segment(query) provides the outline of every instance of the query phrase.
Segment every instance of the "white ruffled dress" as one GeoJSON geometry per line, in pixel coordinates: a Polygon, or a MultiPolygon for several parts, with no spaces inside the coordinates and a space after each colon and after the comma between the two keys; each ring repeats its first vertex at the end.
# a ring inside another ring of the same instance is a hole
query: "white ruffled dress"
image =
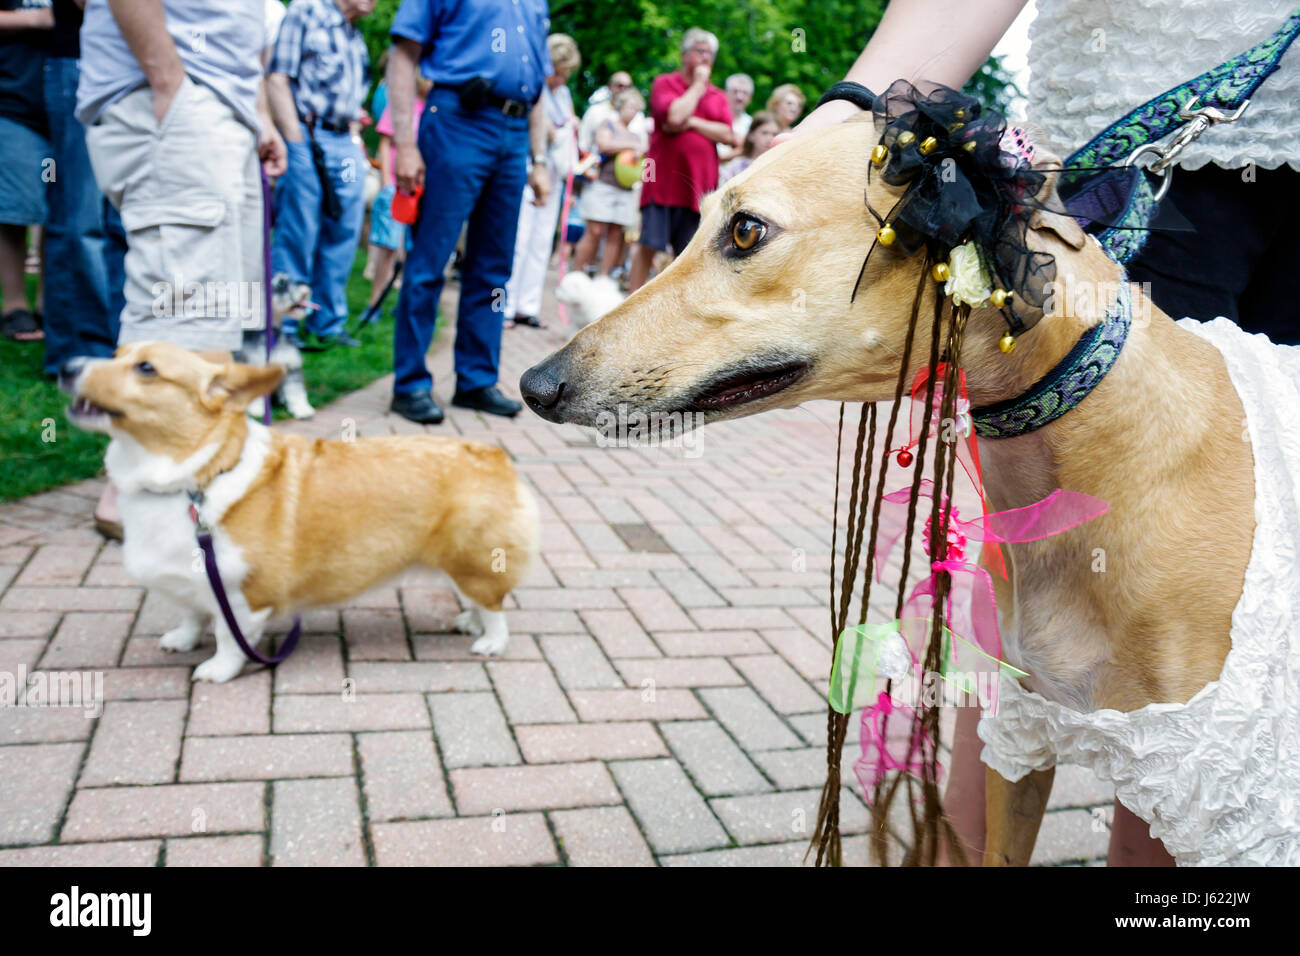
{"type": "Polygon", "coordinates": [[[1003,676],[996,717],[984,716],[979,725],[983,761],[1010,781],[1061,762],[1089,766],[1101,779],[1115,782],[1118,800],[1144,820],[1180,865],[1300,865],[1300,420],[1300,347],[1277,346],[1221,318],[1205,324],[1186,318],[1178,323],[1210,341],[1224,354],[1229,374],[1242,400],[1255,463],[1255,531],[1242,594],[1231,619],[1232,646],[1220,675],[1185,704],[1155,703],[1127,713],[1108,709],[1083,713],[1053,702],[1003,676]]]}
{"type": "MultiPolygon", "coordinates": [[[[1044,130],[1045,143],[1066,156],[1115,121],[1153,97],[1223,63],[1273,34],[1296,8],[1296,0],[1036,0],[1036,16],[1029,29],[1028,119],[1044,130]]],[[[1265,170],[1287,165],[1300,171],[1300,126],[1294,115],[1300,96],[1300,44],[1297,40],[1281,59],[1278,71],[1266,79],[1239,122],[1209,130],[1180,156],[1177,165],[1194,171],[1211,162],[1228,169],[1254,164],[1265,170]]]]}

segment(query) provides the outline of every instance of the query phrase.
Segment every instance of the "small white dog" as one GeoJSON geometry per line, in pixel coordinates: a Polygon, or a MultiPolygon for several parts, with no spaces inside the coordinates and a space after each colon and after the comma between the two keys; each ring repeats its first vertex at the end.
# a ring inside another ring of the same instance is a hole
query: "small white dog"
{"type": "Polygon", "coordinates": [[[555,293],[557,300],[575,309],[574,322],[579,327],[585,327],[620,305],[625,298],[614,279],[603,275],[592,278],[579,269],[567,273],[557,286],[555,293]]]}
{"type": "MultiPolygon", "coordinates": [[[[274,275],[272,286],[272,308],[274,327],[278,332],[268,360],[265,330],[245,330],[242,347],[235,355],[236,360],[254,366],[277,364],[285,368],[285,377],[274,393],[275,402],[285,407],[294,419],[307,419],[313,416],[315,410],[307,397],[301,352],[280,331],[284,318],[304,319],[311,292],[310,286],[304,283],[293,283],[284,272],[274,275]]],[[[258,396],[248,405],[248,414],[258,420],[263,419],[265,402],[271,399],[266,396],[258,396]]]]}

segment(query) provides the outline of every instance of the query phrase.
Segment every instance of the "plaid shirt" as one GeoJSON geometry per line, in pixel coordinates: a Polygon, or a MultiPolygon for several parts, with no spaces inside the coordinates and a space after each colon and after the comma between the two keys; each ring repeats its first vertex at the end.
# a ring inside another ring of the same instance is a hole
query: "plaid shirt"
{"type": "Polygon", "coordinates": [[[368,88],[369,57],[361,32],[347,21],[333,0],[293,0],[288,9],[276,40],[268,72],[288,75],[299,117],[305,119],[313,114],[320,120],[337,124],[345,124],[359,119],[365,94],[368,88]]]}

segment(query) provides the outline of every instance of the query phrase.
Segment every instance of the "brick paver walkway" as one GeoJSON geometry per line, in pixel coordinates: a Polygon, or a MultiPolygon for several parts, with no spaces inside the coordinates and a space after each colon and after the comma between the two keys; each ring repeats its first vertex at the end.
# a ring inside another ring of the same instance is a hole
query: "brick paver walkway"
{"type": "MultiPolygon", "coordinates": [[[[476,864],[797,865],[805,851],[823,777],[828,615],[825,609],[837,406],[825,404],[707,428],[693,448],[603,448],[586,431],[549,425],[527,412],[512,422],[450,408],[450,334],[443,335],[431,360],[448,420],[433,431],[500,443],[536,491],[542,511],[542,556],[509,608],[512,643],[504,659],[486,661],[468,654],[470,639],[450,632],[458,601],[444,578],[417,572],[339,608],[309,613],[300,650],[274,671],[252,666],[227,685],[191,684],[190,671],[212,648],[176,656],[159,650],[157,637],[175,623],[174,611],[124,576],[120,548],[94,533],[89,515],[102,483],[93,480],[0,507],[0,680],[23,669],[102,672],[105,706],[97,719],[71,708],[0,708],[0,863],[314,865],[476,864]]],[[[1112,791],[1085,771],[1062,767],[1039,839],[1036,863],[1094,861],[1105,854],[1112,791]]],[[[384,379],[290,428],[332,438],[353,427],[362,436],[423,430],[386,413],[390,382],[384,379]]],[[[551,315],[552,328],[507,330],[501,383],[513,395],[520,372],[568,337],[551,315]]],[[[844,789],[845,833],[863,833],[868,815],[854,787],[844,789]]],[[[846,840],[846,863],[866,863],[865,837],[846,840]]]]}

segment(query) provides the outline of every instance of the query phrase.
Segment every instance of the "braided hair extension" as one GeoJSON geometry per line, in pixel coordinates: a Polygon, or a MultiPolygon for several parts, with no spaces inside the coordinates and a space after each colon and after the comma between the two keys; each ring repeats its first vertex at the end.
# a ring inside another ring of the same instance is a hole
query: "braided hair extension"
{"type": "MultiPolygon", "coordinates": [[[[878,415],[875,405],[864,405],[857,430],[838,596],[836,592],[840,471],[845,410],[841,405],[836,471],[835,528],[832,539],[830,615],[834,651],[847,625],[863,547],[867,547],[857,625],[868,617],[885,483],[898,418],[905,399],[920,401],[919,387],[906,391],[922,300],[933,296],[928,362],[924,383],[923,420],[910,462],[915,465],[901,538],[902,551],[894,614],[900,623],[909,599],[908,581],[922,484],[928,479],[934,491],[922,531],[931,578],[929,623],[921,679],[942,675],[951,636],[944,624],[953,584],[950,573],[939,565],[947,560],[951,500],[957,464],[955,424],[961,385],[961,351],[973,299],[988,298],[1007,321],[1011,342],[1037,320],[1054,267],[1051,256],[1027,248],[1028,221],[1034,210],[1050,208],[1038,198],[1045,176],[1032,168],[1032,152],[1016,129],[1005,147],[1006,120],[965,94],[934,84],[913,85],[901,79],[874,101],[873,112],[879,136],[867,167],[866,209],[877,227],[849,297],[854,302],[873,254],[882,250],[902,261],[924,252],[878,467],[872,463],[878,415]],[[932,294],[926,281],[932,274],[940,283],[969,265],[971,252],[978,260],[978,271],[1001,287],[979,295],[966,279],[932,294]],[[904,189],[883,217],[871,204],[871,186],[876,168],[886,186],[904,189]],[[930,433],[936,412],[941,434],[932,442],[930,433]],[[959,267],[955,249],[968,244],[959,267]]],[[[876,862],[889,863],[891,810],[900,790],[905,795],[913,834],[902,865],[934,865],[946,845],[951,863],[965,863],[965,854],[952,823],[944,816],[938,784],[939,710],[928,690],[913,710],[906,742],[908,771],[882,774],[871,786],[871,846],[876,862]]],[[[818,865],[842,863],[839,817],[841,762],[849,715],[830,708],[827,723],[827,773],[812,841],[818,865]]],[[[875,708],[877,747],[888,747],[889,709],[875,708]]]]}
{"type": "MultiPolygon", "coordinates": [[[[847,623],[850,595],[854,589],[862,547],[866,500],[873,476],[877,478],[872,503],[869,540],[874,543],[878,530],[888,458],[907,385],[907,372],[911,362],[916,327],[930,263],[927,257],[920,275],[904,346],[894,400],[891,406],[878,470],[873,470],[863,447],[866,438],[860,421],[855,452],[838,616],[833,614],[832,646],[834,650],[847,623]],[[861,473],[865,460],[867,472],[861,473]]],[[[839,829],[840,765],[849,717],[828,707],[827,734],[827,779],[823,786],[811,845],[817,848],[816,865],[841,865],[842,853],[839,829]]],[[[875,555],[873,546],[868,552],[858,624],[864,623],[867,612],[875,555]]],[[[871,433],[870,447],[874,447],[877,417],[875,404],[867,404],[863,410],[863,421],[870,419],[871,433]]],[[[839,477],[839,447],[837,443],[837,490],[839,477]]],[[[832,567],[832,605],[834,609],[834,572],[832,567]]],[[[838,526],[838,493],[835,519],[838,526]]]]}

